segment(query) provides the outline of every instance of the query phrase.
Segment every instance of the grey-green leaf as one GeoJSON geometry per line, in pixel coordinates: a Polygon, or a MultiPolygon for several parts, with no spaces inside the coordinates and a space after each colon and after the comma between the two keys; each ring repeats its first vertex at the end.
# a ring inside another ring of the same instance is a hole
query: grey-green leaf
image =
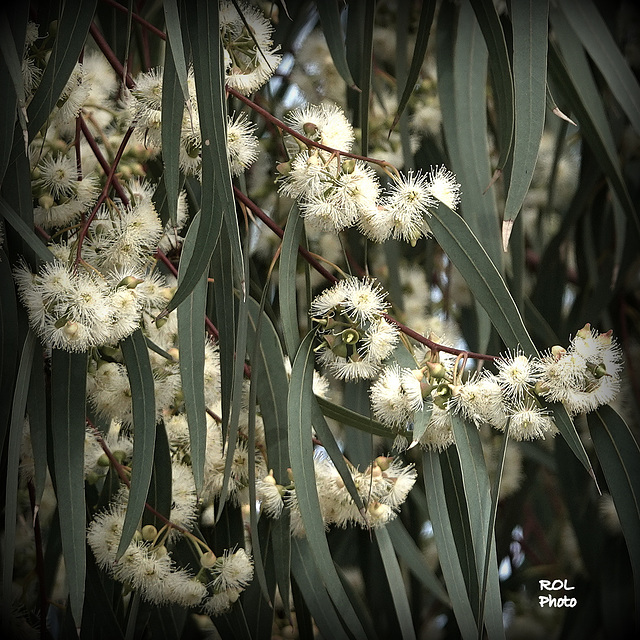
{"type": "Polygon", "coordinates": [[[595,63],[636,132],[640,135],[640,85],[637,79],[615,41],[600,12],[591,0],[564,0],[557,5],[564,14],[592,59],[595,63]]]}
{"type": "Polygon", "coordinates": [[[356,638],[365,638],[366,634],[344,590],[334,566],[325,533],[316,486],[311,425],[312,419],[313,344],[316,331],[310,331],[302,342],[294,360],[287,404],[289,427],[289,451],[297,498],[306,534],[316,567],[335,605],[339,610],[347,626],[356,638]]]}
{"type": "Polygon", "coordinates": [[[120,343],[127,371],[131,391],[134,432],[134,440],[130,490],[122,533],[116,557],[121,556],[127,548],[137,528],[143,512],[150,484],[153,467],[156,419],[154,381],[146,344],[142,331],[138,329],[120,343]]]}
{"type": "Polygon", "coordinates": [[[625,538],[632,566],[635,588],[636,620],[639,616],[640,606],[640,448],[630,429],[622,418],[610,406],[602,406],[595,412],[588,414],[589,431],[609,489],[617,511],[625,538]]]}
{"type": "Polygon", "coordinates": [[[526,355],[537,355],[537,350],[530,337],[515,303],[501,275],[472,231],[462,218],[442,203],[429,220],[430,227],[437,241],[463,276],[474,296],[485,309],[498,332],[508,347],[513,349],[519,346],[526,355]]]}
{"type": "Polygon", "coordinates": [[[29,138],[33,139],[52,112],[78,60],[86,39],[98,0],[68,0],[61,5],[61,13],[57,22],[58,29],[52,51],[38,87],[27,109],[29,138]]]}
{"type": "MultiPolygon", "coordinates": [[[[190,438],[190,450],[195,484],[198,494],[202,489],[204,478],[205,452],[206,445],[207,428],[204,386],[205,346],[205,329],[204,325],[207,287],[207,276],[206,272],[201,275],[200,281],[189,295],[178,307],[177,312],[178,328],[179,364],[190,438]]],[[[182,248],[182,256],[186,258],[193,251],[200,221],[199,213],[191,224],[182,248]]],[[[178,283],[182,278],[184,273],[181,262],[178,275],[178,283]]]]}
{"type": "Polygon", "coordinates": [[[82,619],[86,566],[84,467],[86,377],[88,353],[73,353],[53,348],[51,359],[51,423],[53,451],[55,487],[61,526],[62,547],[69,589],[71,609],[75,622],[79,626],[82,619]]]}
{"type": "MultiPolygon", "coordinates": [[[[504,222],[514,220],[520,211],[532,179],[544,125],[546,101],[548,22],[548,0],[522,0],[511,4],[511,14],[513,29],[513,64],[515,115],[515,131],[512,161],[510,169],[510,180],[504,214],[504,222]]],[[[507,227],[503,227],[503,250],[507,249],[509,234],[504,232],[507,227]]]]}

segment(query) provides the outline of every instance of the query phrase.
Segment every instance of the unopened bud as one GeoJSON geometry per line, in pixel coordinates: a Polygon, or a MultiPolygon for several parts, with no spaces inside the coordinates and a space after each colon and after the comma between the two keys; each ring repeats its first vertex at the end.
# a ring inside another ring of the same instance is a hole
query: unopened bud
{"type": "Polygon", "coordinates": [[[179,349],[175,347],[173,347],[169,349],[168,348],[167,353],[176,361],[180,360],[179,359],[179,349]]]}
{"type": "Polygon", "coordinates": [[[161,329],[167,322],[168,320],[166,316],[156,320],[156,327],[157,329],[161,329]]]}
{"type": "Polygon", "coordinates": [[[110,464],[110,460],[108,456],[104,453],[98,458],[97,463],[97,465],[101,467],[108,467],[110,464]]]}
{"type": "Polygon", "coordinates": [[[263,482],[270,484],[274,486],[277,484],[275,479],[273,475],[273,471],[271,468],[268,475],[263,478],[263,482]]]}
{"type": "Polygon", "coordinates": [[[149,524],[142,527],[141,532],[142,537],[144,540],[149,542],[154,540],[156,538],[158,531],[154,525],[149,524]]]}
{"type": "Polygon", "coordinates": [[[51,195],[47,194],[42,196],[38,200],[39,206],[48,211],[55,205],[55,200],[51,195]]]}
{"type": "Polygon", "coordinates": [[[386,471],[389,467],[393,459],[392,457],[384,456],[378,456],[375,460],[375,461],[378,466],[382,471],[386,471]]]}
{"type": "Polygon", "coordinates": [[[127,276],[120,281],[117,286],[124,286],[129,289],[133,289],[143,282],[143,280],[134,276],[127,276]]]}
{"type": "Polygon", "coordinates": [[[441,379],[445,377],[446,373],[445,367],[439,362],[427,362],[425,365],[429,372],[430,377],[437,379],[441,379]]]}
{"type": "Polygon", "coordinates": [[[559,345],[556,345],[551,348],[551,353],[554,359],[557,361],[559,360],[567,354],[566,349],[559,345]]]}
{"type": "Polygon", "coordinates": [[[356,166],[356,162],[354,158],[350,158],[345,160],[342,164],[342,169],[345,174],[350,174],[354,171],[356,166]]]}
{"type": "Polygon", "coordinates": [[[307,137],[311,137],[312,136],[318,132],[318,128],[316,124],[309,122],[305,122],[307,123],[304,123],[302,128],[304,133],[307,137]]]}
{"type": "Polygon", "coordinates": [[[208,551],[201,556],[200,561],[201,566],[205,568],[209,568],[213,567],[217,559],[216,555],[212,551],[208,551]]]}

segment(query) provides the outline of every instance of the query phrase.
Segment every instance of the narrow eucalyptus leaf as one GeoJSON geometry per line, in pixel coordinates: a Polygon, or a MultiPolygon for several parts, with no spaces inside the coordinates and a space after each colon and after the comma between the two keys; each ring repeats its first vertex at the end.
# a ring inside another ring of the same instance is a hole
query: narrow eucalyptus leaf
{"type": "Polygon", "coordinates": [[[153,467],[156,424],[155,394],[153,376],[146,344],[142,331],[138,329],[120,343],[127,371],[131,391],[134,432],[133,459],[129,494],[125,519],[117,553],[118,558],[122,555],[129,545],[141,519],[150,484],[153,467]]]}
{"type": "Polygon", "coordinates": [[[75,620],[80,624],[84,599],[86,564],[84,465],[86,380],[88,358],[87,353],[71,353],[53,348],[51,359],[51,425],[56,495],[61,525],[62,549],[67,573],[66,577],[70,596],[71,611],[75,620]]]}

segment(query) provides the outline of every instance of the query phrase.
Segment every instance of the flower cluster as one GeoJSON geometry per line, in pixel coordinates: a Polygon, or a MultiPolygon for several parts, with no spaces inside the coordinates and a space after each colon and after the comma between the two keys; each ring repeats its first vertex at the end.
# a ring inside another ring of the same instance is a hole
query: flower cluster
{"type": "Polygon", "coordinates": [[[311,305],[310,314],[313,320],[319,327],[318,334],[322,343],[316,348],[317,360],[338,378],[347,380],[370,379],[378,372],[382,362],[392,351],[398,339],[398,330],[382,316],[386,308],[385,297],[380,286],[370,279],[349,278],[340,281],[315,298],[311,305]]]}
{"type": "Polygon", "coordinates": [[[459,201],[459,188],[454,175],[443,167],[433,168],[427,173],[409,171],[405,176],[395,171],[388,187],[383,189],[375,172],[362,160],[350,158],[342,159],[339,152],[350,152],[354,139],[353,129],[340,107],[323,104],[319,106],[308,105],[289,114],[287,124],[298,133],[313,141],[336,150],[334,154],[315,147],[308,148],[296,139],[296,144],[289,142],[288,149],[293,158],[279,165],[281,194],[297,199],[301,211],[310,227],[322,231],[338,232],[356,225],[367,238],[379,243],[391,237],[415,244],[420,237],[429,233],[426,220],[431,214],[429,209],[435,207],[439,201],[455,210],[459,201]]]}
{"type": "Polygon", "coordinates": [[[458,368],[459,359],[452,366],[450,361],[433,352],[414,369],[391,363],[384,367],[370,389],[372,409],[376,419],[403,437],[419,420],[429,419],[418,444],[431,448],[442,449],[454,442],[450,421],[451,415],[456,414],[477,425],[488,424],[501,431],[507,429],[514,440],[530,440],[556,434],[557,429],[547,402],[562,402],[570,414],[589,412],[614,399],[620,385],[621,353],[610,332],[599,334],[587,325],[574,336],[567,350],[557,345],[541,358],[528,357],[518,352],[495,359],[496,373],[485,370],[464,380],[458,368]]]}
{"type": "MultiPolygon", "coordinates": [[[[343,528],[352,525],[368,528],[382,526],[397,516],[397,512],[415,483],[417,474],[412,464],[403,465],[400,459],[380,456],[364,471],[358,470],[347,461],[347,466],[357,491],[364,505],[364,510],[359,509],[345,485],[344,481],[333,463],[322,448],[317,448],[314,455],[314,467],[321,514],[326,527],[333,525],[343,528]]],[[[270,517],[279,517],[285,507],[289,512],[292,535],[303,536],[305,531],[295,487],[295,477],[291,478],[287,486],[279,485],[271,472],[257,483],[257,494],[261,502],[261,509],[270,517]]]]}
{"type": "MultiPolygon", "coordinates": [[[[116,580],[137,591],[144,600],[156,605],[175,604],[185,607],[199,607],[206,613],[217,615],[227,610],[253,578],[253,562],[244,549],[228,550],[217,557],[202,540],[190,533],[189,528],[179,523],[180,529],[176,528],[176,515],[172,509],[171,522],[159,530],[152,524],[143,525],[135,533],[133,539],[120,558],[116,559],[126,513],[127,489],[120,492],[108,508],[97,514],[88,527],[87,540],[100,567],[106,571],[116,580]],[[200,561],[200,570],[195,576],[188,566],[181,566],[172,555],[172,535],[184,536],[191,542],[200,561]]],[[[173,477],[173,499],[184,502],[184,496],[176,496],[176,486],[184,485],[184,480],[175,482],[181,475],[174,470],[173,477]]],[[[192,489],[194,509],[196,490],[192,489]]]]}
{"type": "Polygon", "coordinates": [[[220,34],[225,56],[226,82],[228,86],[233,88],[245,95],[249,95],[262,87],[274,73],[280,62],[282,56],[277,53],[279,46],[274,48],[272,37],[274,27],[258,8],[245,1],[237,3],[226,0],[220,3],[220,34]],[[242,14],[238,13],[238,7],[242,14]]]}
{"type": "MultiPolygon", "coordinates": [[[[126,102],[129,124],[134,128],[136,137],[152,153],[157,155],[161,150],[163,68],[157,68],[137,75],[135,88],[127,93],[126,102]]],[[[194,74],[190,68],[187,79],[190,100],[185,105],[182,118],[179,154],[179,166],[185,175],[193,175],[201,179],[202,151],[202,139],[194,74]]],[[[258,155],[258,139],[253,135],[255,127],[243,112],[227,119],[227,155],[232,175],[238,176],[254,163],[258,155]]]]}

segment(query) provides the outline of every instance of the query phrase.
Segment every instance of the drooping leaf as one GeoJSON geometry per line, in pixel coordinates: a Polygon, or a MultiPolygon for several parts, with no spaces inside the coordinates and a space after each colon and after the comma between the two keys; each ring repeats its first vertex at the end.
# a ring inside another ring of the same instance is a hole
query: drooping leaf
{"type": "MultiPolygon", "coordinates": [[[[29,330],[23,343],[14,389],[11,419],[7,450],[7,475],[5,480],[4,531],[4,538],[2,548],[3,561],[2,574],[2,585],[4,594],[10,593],[12,588],[15,551],[18,504],[18,490],[20,451],[24,433],[25,419],[25,414],[30,374],[37,340],[33,331],[29,330]]],[[[6,621],[11,614],[11,600],[3,597],[3,617],[6,621]]]]}
{"type": "Polygon", "coordinates": [[[377,421],[318,396],[317,401],[324,415],[346,425],[351,426],[367,433],[387,438],[392,438],[396,435],[377,421]]]}
{"type": "Polygon", "coordinates": [[[448,596],[440,581],[426,561],[424,555],[408,532],[400,519],[397,518],[387,523],[386,528],[394,548],[399,557],[405,561],[407,567],[412,573],[423,585],[426,588],[445,605],[451,606],[448,596]]]}
{"type": "Polygon", "coordinates": [[[45,123],[52,112],[78,60],[85,43],[91,22],[94,16],[97,0],[68,0],[61,5],[61,11],[57,24],[57,32],[51,53],[38,87],[27,109],[29,140],[33,139],[37,133],[45,123]]]}
{"type": "Polygon", "coordinates": [[[435,452],[425,452],[423,454],[423,473],[428,507],[437,547],[439,560],[457,623],[463,638],[477,638],[477,627],[469,600],[448,513],[439,455],[435,452]]]}
{"type": "Polygon", "coordinates": [[[12,277],[9,259],[2,249],[0,249],[0,281],[5,283],[0,289],[0,455],[3,451],[10,420],[13,390],[17,373],[18,347],[18,324],[17,301],[15,290],[11,285],[12,277]]]}
{"type": "Polygon", "coordinates": [[[501,275],[472,231],[462,218],[442,203],[429,219],[430,227],[437,241],[463,276],[474,296],[487,312],[493,324],[508,347],[514,349],[519,346],[526,355],[537,355],[537,350],[525,327],[521,316],[501,275]]]}
{"type": "Polygon", "coordinates": [[[398,102],[398,105],[391,128],[392,131],[398,123],[407,105],[416,85],[425,56],[429,40],[429,36],[435,12],[436,2],[431,0],[426,0],[421,6],[419,22],[416,35],[416,39],[411,62],[407,75],[403,91],[398,102]]]}
{"type": "Polygon", "coordinates": [[[55,487],[60,520],[64,525],[60,527],[63,553],[67,573],[66,577],[69,588],[71,611],[78,626],[82,619],[86,566],[84,466],[85,414],[87,366],[88,353],[73,353],[53,348],[51,358],[51,426],[53,450],[55,487]]]}
{"type": "Polygon", "coordinates": [[[34,358],[29,384],[27,403],[27,411],[29,418],[31,445],[34,462],[34,470],[35,504],[40,506],[47,478],[47,400],[45,376],[45,368],[46,364],[42,350],[38,344],[34,358]]]}
{"type": "Polygon", "coordinates": [[[347,640],[350,636],[344,628],[324,585],[321,576],[316,568],[309,540],[293,537],[292,542],[291,568],[295,582],[321,633],[324,637],[347,640]]]}
{"type": "MultiPolygon", "coordinates": [[[[201,275],[200,281],[186,299],[178,306],[177,313],[178,329],[179,363],[185,406],[189,428],[190,448],[195,485],[198,493],[202,490],[204,478],[205,453],[207,434],[207,426],[204,387],[205,343],[205,330],[204,323],[206,302],[207,276],[206,272],[201,275]]],[[[200,222],[200,213],[192,222],[183,245],[181,256],[187,258],[193,250],[200,222]]],[[[183,276],[182,260],[178,274],[178,283],[183,276]]]]}
{"type": "Polygon", "coordinates": [[[596,85],[584,51],[573,30],[562,12],[551,7],[550,15],[553,28],[558,34],[557,42],[551,39],[549,49],[549,73],[559,94],[561,94],[578,124],[583,135],[630,219],[640,230],[640,222],[634,202],[631,198],[620,168],[615,144],[600,93],[596,85]]]}
{"type": "MultiPolygon", "coordinates": [[[[177,69],[171,43],[169,40],[166,45],[165,57],[162,80],[161,135],[163,169],[163,183],[166,195],[169,218],[174,227],[177,223],[177,213],[180,183],[179,166],[182,127],[185,104],[184,89],[180,84],[180,77],[177,69]]],[[[168,6],[165,2],[165,12],[168,6]]]]}
{"type": "Polygon", "coordinates": [[[138,329],[120,343],[129,381],[131,391],[134,432],[133,456],[130,488],[125,519],[117,553],[118,558],[124,553],[132,539],[142,515],[150,484],[153,467],[155,441],[156,419],[154,381],[145,340],[142,331],[138,329]]]}
{"type": "Polygon", "coordinates": [[[511,5],[511,13],[513,36],[513,62],[515,121],[515,131],[512,161],[510,167],[510,179],[503,219],[503,249],[506,251],[512,225],[507,225],[507,221],[514,221],[520,211],[532,179],[544,126],[547,84],[548,1],[522,0],[511,5]]]}
{"type": "Polygon", "coordinates": [[[485,624],[489,638],[504,638],[504,627],[502,617],[502,612],[494,536],[494,530],[490,530],[491,512],[491,491],[479,434],[477,428],[467,423],[458,416],[453,414],[451,421],[456,443],[456,449],[460,462],[468,512],[468,518],[472,537],[478,582],[481,586],[485,569],[487,568],[485,591],[481,591],[479,611],[484,613],[484,619],[478,621],[485,624]],[[490,550],[490,559],[486,561],[486,550],[490,550]]]}
{"type": "Polygon", "coordinates": [[[298,323],[296,279],[298,250],[304,228],[304,220],[295,204],[289,212],[283,238],[280,261],[279,305],[286,349],[291,360],[294,356],[300,343],[300,336],[298,323]]]}
{"type": "Polygon", "coordinates": [[[600,12],[591,0],[569,0],[558,4],[559,9],[563,12],[591,58],[595,63],[636,132],[640,135],[640,85],[637,79],[615,41],[600,12]]]}
{"type": "Polygon", "coordinates": [[[311,425],[312,417],[313,342],[315,337],[315,331],[310,331],[300,345],[293,364],[287,405],[289,426],[289,451],[298,504],[315,565],[332,600],[353,635],[358,638],[366,637],[362,626],[345,592],[334,567],[325,533],[316,486],[311,425]]]}
{"type": "Polygon", "coordinates": [[[218,5],[200,0],[184,14],[192,50],[198,52],[193,57],[193,64],[202,141],[202,174],[201,221],[198,235],[191,258],[185,266],[184,278],[167,309],[176,308],[194,288],[207,268],[221,233],[223,218],[227,225],[227,237],[231,242],[231,256],[235,272],[239,277],[243,272],[243,263],[227,154],[225,92],[221,40],[211,35],[219,33],[218,5]]]}
{"type": "Polygon", "coordinates": [[[480,27],[489,53],[489,68],[494,89],[497,113],[500,156],[496,165],[496,170],[503,170],[512,148],[515,118],[514,95],[513,79],[510,59],[503,28],[494,3],[490,0],[471,0],[471,4],[480,27]]]}
{"type": "Polygon", "coordinates": [[[630,429],[622,418],[610,406],[602,406],[595,412],[587,414],[589,430],[609,489],[611,493],[625,538],[633,571],[636,613],[636,625],[640,627],[640,448],[630,429]]]}
{"type": "Polygon", "coordinates": [[[338,0],[316,0],[316,5],[320,19],[323,32],[331,55],[337,71],[348,86],[355,88],[355,83],[352,77],[347,61],[345,53],[345,40],[341,22],[340,12],[338,0]]]}
{"type": "Polygon", "coordinates": [[[401,570],[397,560],[393,546],[388,532],[385,527],[374,528],[375,538],[379,548],[384,568],[391,592],[396,615],[402,632],[402,636],[403,640],[415,640],[416,636],[412,621],[411,611],[401,570]]]}
{"type": "Polygon", "coordinates": [[[0,212],[5,219],[20,236],[23,241],[31,248],[33,252],[40,260],[47,261],[53,260],[54,256],[44,244],[38,239],[34,233],[23,220],[4,199],[0,197],[0,212]]]}

